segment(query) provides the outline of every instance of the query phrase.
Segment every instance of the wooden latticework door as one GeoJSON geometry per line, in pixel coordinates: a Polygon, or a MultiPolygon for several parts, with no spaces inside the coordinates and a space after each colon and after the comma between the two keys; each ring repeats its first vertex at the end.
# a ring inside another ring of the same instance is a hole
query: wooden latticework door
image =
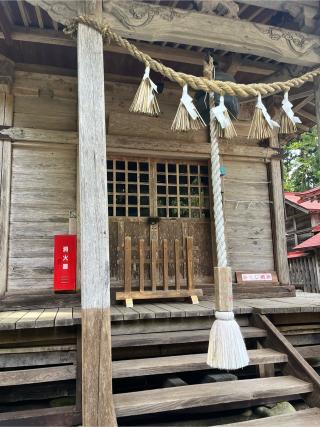
{"type": "Polygon", "coordinates": [[[208,169],[207,163],[166,161],[146,159],[113,159],[108,161],[108,188],[111,274],[113,283],[118,288],[123,289],[125,273],[124,268],[124,245],[126,236],[131,237],[131,255],[132,259],[131,272],[133,289],[138,289],[140,273],[139,262],[139,241],[143,239],[145,254],[144,267],[145,289],[152,289],[151,278],[151,241],[157,241],[157,279],[160,285],[163,281],[162,255],[163,242],[167,241],[168,251],[168,288],[175,287],[175,242],[179,241],[180,253],[180,271],[182,288],[187,287],[186,238],[192,236],[193,246],[193,266],[194,282],[200,286],[204,283],[212,282],[213,262],[209,198],[208,169]]]}

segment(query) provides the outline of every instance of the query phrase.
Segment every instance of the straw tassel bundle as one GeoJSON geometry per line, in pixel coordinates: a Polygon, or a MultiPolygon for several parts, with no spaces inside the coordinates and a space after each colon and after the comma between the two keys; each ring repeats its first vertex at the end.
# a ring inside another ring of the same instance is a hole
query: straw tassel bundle
{"type": "Polygon", "coordinates": [[[183,132],[191,130],[198,130],[206,126],[206,125],[200,114],[196,108],[193,103],[192,97],[188,93],[188,88],[186,84],[183,88],[183,93],[174,119],[171,128],[172,131],[183,132]]]}
{"type": "Polygon", "coordinates": [[[224,96],[220,94],[220,100],[218,106],[213,108],[213,112],[216,119],[214,124],[217,128],[218,135],[220,138],[231,139],[237,136],[237,134],[227,109],[224,103],[224,96]]]}
{"type": "Polygon", "coordinates": [[[289,100],[288,95],[288,91],[284,92],[284,97],[282,103],[282,112],[280,120],[280,126],[279,133],[284,134],[292,134],[298,131],[296,125],[297,123],[301,123],[301,121],[299,117],[294,115],[294,113],[292,109],[293,105],[289,100]]]}
{"type": "Polygon", "coordinates": [[[297,130],[296,124],[290,120],[286,113],[282,112],[280,119],[280,126],[279,133],[284,134],[292,134],[296,132],[297,130]]]}
{"type": "Polygon", "coordinates": [[[259,94],[253,118],[248,135],[248,139],[265,139],[273,137],[273,130],[275,127],[279,127],[279,124],[273,120],[272,120],[263,103],[262,102],[261,95],[259,94]]]}
{"type": "Polygon", "coordinates": [[[129,111],[131,112],[149,115],[150,116],[159,116],[160,110],[155,94],[157,91],[157,87],[150,78],[150,67],[146,66],[145,72],[141,83],[136,93],[133,101],[130,107],[129,111]]]}

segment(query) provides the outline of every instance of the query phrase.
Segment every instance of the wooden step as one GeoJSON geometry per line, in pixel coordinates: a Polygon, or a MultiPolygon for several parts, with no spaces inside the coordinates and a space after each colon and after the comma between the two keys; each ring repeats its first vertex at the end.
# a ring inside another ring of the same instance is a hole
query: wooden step
{"type": "Polygon", "coordinates": [[[276,416],[241,422],[224,425],[224,427],[289,427],[319,427],[320,423],[320,408],[312,408],[310,409],[302,410],[295,413],[276,416]]]}
{"type": "Polygon", "coordinates": [[[275,401],[290,399],[312,391],[313,387],[310,383],[300,380],[292,376],[286,376],[282,377],[274,377],[224,382],[200,384],[169,388],[157,389],[127,393],[117,394],[114,395],[114,400],[117,416],[122,417],[186,409],[187,408],[196,408],[209,406],[213,409],[220,410],[228,405],[233,408],[240,407],[248,407],[259,404],[275,401]]]}
{"type": "Polygon", "coordinates": [[[4,371],[0,372],[0,387],[21,385],[39,383],[70,380],[71,379],[75,379],[76,375],[76,369],[75,365],[68,365],[64,366],[60,366],[54,367],[42,368],[19,370],[4,371]]]}
{"type": "MultiPolygon", "coordinates": [[[[202,330],[192,330],[182,331],[149,333],[145,334],[141,333],[137,334],[120,335],[112,336],[112,348],[124,347],[141,346],[168,344],[188,343],[195,342],[207,342],[209,338],[209,329],[204,329],[202,330]]],[[[248,327],[240,327],[244,338],[260,338],[266,336],[266,332],[262,329],[250,326],[248,327]]]]}
{"type": "Polygon", "coordinates": [[[296,347],[296,349],[305,359],[316,358],[320,358],[320,345],[312,345],[310,346],[296,347]]]}
{"type": "MultiPolygon", "coordinates": [[[[112,365],[113,378],[135,377],[139,376],[191,371],[200,370],[206,370],[210,369],[206,362],[207,354],[189,354],[185,355],[161,357],[127,360],[114,361],[112,365]]],[[[271,349],[248,350],[250,360],[250,365],[258,365],[276,363],[283,363],[288,361],[287,355],[271,349]]]]}
{"type": "Polygon", "coordinates": [[[0,413],[0,426],[10,427],[31,426],[62,426],[81,425],[81,413],[73,406],[63,406],[65,407],[51,408],[46,408],[18,411],[13,411],[4,413],[0,413]]]}

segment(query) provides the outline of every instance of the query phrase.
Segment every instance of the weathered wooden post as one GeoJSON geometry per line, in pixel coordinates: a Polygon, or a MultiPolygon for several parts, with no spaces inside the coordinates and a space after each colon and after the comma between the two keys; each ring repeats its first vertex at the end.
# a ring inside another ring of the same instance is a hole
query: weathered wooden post
{"type": "MultiPolygon", "coordinates": [[[[278,279],[281,284],[289,284],[290,280],[287,253],[284,208],[284,201],[282,177],[281,164],[281,159],[277,157],[275,158],[271,158],[270,165],[271,183],[272,193],[271,195],[273,203],[273,224],[274,256],[276,266],[276,270],[278,275],[278,279]]],[[[270,147],[276,148],[280,148],[280,143],[278,133],[275,131],[272,138],[270,138],[270,147]]],[[[277,99],[274,106],[276,120],[280,114],[280,110],[277,106],[277,99]]]]}
{"type": "MultiPolygon", "coordinates": [[[[110,282],[107,195],[106,156],[105,102],[104,89],[103,41],[100,33],[85,25],[79,23],[77,40],[78,54],[78,86],[79,144],[79,193],[81,261],[82,333],[82,400],[83,426],[115,426],[116,422],[112,393],[111,338],[110,313],[110,282]]],[[[95,6],[95,17],[101,16],[102,4],[98,2],[84,3],[84,7],[91,6],[91,11],[85,10],[85,14],[92,13],[92,6],[95,6]]]]}
{"type": "MultiPolygon", "coordinates": [[[[10,193],[11,187],[11,160],[12,154],[11,141],[1,140],[0,138],[0,296],[5,293],[7,284],[8,256],[9,220],[10,193]]],[[[14,63],[9,59],[2,55],[0,55],[0,126],[12,126],[13,118],[13,96],[11,93],[11,86],[14,70],[14,63]]]]}
{"type": "Polygon", "coordinates": [[[314,80],[314,84],[315,104],[315,108],[317,123],[318,146],[319,153],[320,151],[320,76],[316,76],[314,80]]]}

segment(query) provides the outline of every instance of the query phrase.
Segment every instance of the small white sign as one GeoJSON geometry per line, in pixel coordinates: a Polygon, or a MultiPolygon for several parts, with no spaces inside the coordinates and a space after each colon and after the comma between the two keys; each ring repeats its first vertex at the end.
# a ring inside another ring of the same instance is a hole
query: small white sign
{"type": "Polygon", "coordinates": [[[245,281],[272,281],[272,274],[270,273],[248,273],[246,274],[242,274],[242,280],[245,281]]]}

